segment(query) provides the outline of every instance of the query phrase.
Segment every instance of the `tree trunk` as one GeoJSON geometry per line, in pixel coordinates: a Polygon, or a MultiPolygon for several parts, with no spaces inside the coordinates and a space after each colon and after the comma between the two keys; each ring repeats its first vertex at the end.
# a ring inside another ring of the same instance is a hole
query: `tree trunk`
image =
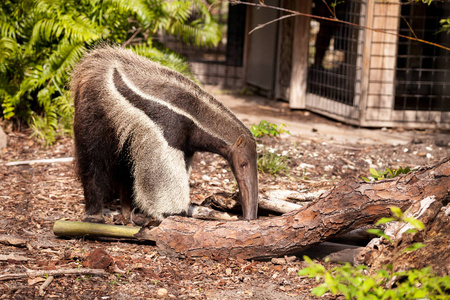
{"type": "Polygon", "coordinates": [[[155,239],[160,252],[166,255],[182,257],[192,257],[209,256],[217,259],[231,257],[247,259],[263,259],[295,253],[305,249],[311,246],[365,225],[373,223],[382,217],[390,216],[390,206],[396,206],[404,210],[412,204],[431,196],[441,203],[447,200],[450,188],[450,156],[430,166],[422,167],[418,170],[403,176],[371,183],[363,182],[340,183],[327,194],[323,195],[316,201],[296,211],[288,213],[278,217],[262,218],[250,221],[237,221],[233,222],[209,221],[180,217],[170,217],[164,220],[157,228],[145,230],[140,234],[142,239],[147,235],[155,239]]]}

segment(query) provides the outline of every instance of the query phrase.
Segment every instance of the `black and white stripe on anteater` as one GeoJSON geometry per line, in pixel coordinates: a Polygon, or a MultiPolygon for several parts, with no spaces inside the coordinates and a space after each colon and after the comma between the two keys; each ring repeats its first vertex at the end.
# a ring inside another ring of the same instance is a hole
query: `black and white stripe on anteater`
{"type": "Polygon", "coordinates": [[[86,204],[86,219],[90,221],[102,221],[102,204],[119,194],[123,213],[128,217],[132,202],[143,212],[160,220],[166,216],[185,212],[189,204],[189,174],[192,158],[196,151],[207,151],[219,154],[229,162],[239,186],[244,219],[253,219],[257,217],[258,185],[255,141],[250,131],[227,108],[192,81],[180,74],[122,48],[110,47],[101,47],[88,53],[72,72],[71,91],[75,106],[74,132],[77,169],[83,185],[86,204]]]}

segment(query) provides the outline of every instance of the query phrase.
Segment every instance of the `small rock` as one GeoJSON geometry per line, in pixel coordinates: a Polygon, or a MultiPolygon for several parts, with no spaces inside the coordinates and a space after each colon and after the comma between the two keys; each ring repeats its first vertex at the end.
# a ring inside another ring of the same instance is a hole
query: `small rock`
{"type": "Polygon", "coordinates": [[[333,171],[334,166],[332,165],[328,165],[324,167],[324,171],[327,172],[331,171],[332,169],[333,171]]]}
{"type": "Polygon", "coordinates": [[[210,181],[212,179],[207,175],[203,175],[202,178],[202,180],[206,181],[210,181]]]}
{"type": "Polygon", "coordinates": [[[300,168],[305,169],[313,169],[316,167],[313,165],[305,163],[301,163],[299,166],[300,168]]]}
{"type": "Polygon", "coordinates": [[[441,147],[450,147],[450,142],[445,140],[436,140],[435,143],[436,146],[441,147]]]}
{"type": "Polygon", "coordinates": [[[164,288],[161,288],[157,290],[157,297],[160,298],[166,298],[168,295],[168,290],[164,288]]]}
{"type": "Polygon", "coordinates": [[[417,156],[421,157],[425,157],[427,153],[423,152],[419,152],[418,151],[417,156]]]}
{"type": "Polygon", "coordinates": [[[286,262],[285,258],[272,258],[271,261],[273,264],[278,265],[282,265],[286,264],[286,262]]]}
{"type": "Polygon", "coordinates": [[[105,250],[101,248],[97,248],[90,253],[88,257],[88,267],[94,269],[104,269],[108,268],[113,262],[113,259],[105,250]]]}
{"type": "Polygon", "coordinates": [[[291,263],[297,260],[297,257],[295,256],[286,256],[284,257],[287,263],[291,263]]]}

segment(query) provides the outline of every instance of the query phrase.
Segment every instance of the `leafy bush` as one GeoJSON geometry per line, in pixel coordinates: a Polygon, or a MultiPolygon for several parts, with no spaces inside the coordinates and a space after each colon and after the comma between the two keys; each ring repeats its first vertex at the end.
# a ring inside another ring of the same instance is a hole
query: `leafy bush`
{"type": "Polygon", "coordinates": [[[278,127],[277,125],[264,120],[261,120],[259,124],[257,125],[252,125],[251,130],[253,134],[257,139],[266,135],[270,137],[275,137],[281,135],[282,133],[286,133],[290,134],[290,132],[284,129],[286,126],[286,124],[280,124],[278,127]]]}
{"type": "Polygon", "coordinates": [[[87,49],[103,41],[129,47],[140,54],[149,57],[183,73],[188,74],[187,63],[180,57],[152,41],[152,37],[161,30],[194,44],[208,46],[217,44],[220,39],[220,32],[217,23],[212,20],[206,5],[200,0],[179,0],[175,1],[149,0],[28,0],[19,1],[2,0],[0,4],[0,103],[2,108],[0,114],[4,119],[31,124],[36,134],[44,138],[50,143],[54,140],[56,130],[60,128],[67,132],[71,127],[73,108],[66,85],[70,70],[87,49]]]}
{"type": "MultiPolygon", "coordinates": [[[[448,299],[450,295],[450,276],[435,276],[429,267],[418,270],[414,269],[406,271],[395,272],[395,261],[401,253],[412,251],[424,247],[425,245],[417,243],[402,250],[399,249],[399,240],[393,240],[381,230],[376,229],[369,231],[385,238],[394,246],[392,262],[383,269],[378,270],[373,274],[369,274],[366,266],[361,265],[354,267],[347,263],[344,265],[327,270],[323,265],[313,262],[310,258],[305,256],[304,258],[308,266],[297,273],[302,276],[315,277],[317,281],[321,281],[323,283],[312,289],[311,294],[317,296],[321,296],[329,291],[333,294],[342,294],[347,299],[418,299],[422,298],[431,299],[448,299]]],[[[404,216],[403,212],[398,208],[391,208],[394,217],[380,219],[376,224],[382,224],[394,221],[406,223],[414,227],[405,233],[414,233],[419,230],[423,230],[424,226],[422,222],[414,218],[404,216]]]]}

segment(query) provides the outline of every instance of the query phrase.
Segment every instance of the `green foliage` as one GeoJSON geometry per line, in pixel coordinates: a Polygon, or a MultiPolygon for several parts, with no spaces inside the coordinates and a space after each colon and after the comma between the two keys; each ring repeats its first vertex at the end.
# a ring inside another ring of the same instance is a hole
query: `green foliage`
{"type": "MultiPolygon", "coordinates": [[[[440,23],[442,27],[436,32],[438,33],[443,32],[447,32],[447,34],[450,34],[450,16],[449,18],[440,20],[440,23]]],[[[415,0],[416,3],[421,2],[425,4],[430,5],[434,2],[438,1],[442,1],[440,0],[415,0]]]]}
{"type": "Polygon", "coordinates": [[[440,30],[439,29],[438,33],[443,32],[447,32],[448,35],[450,32],[450,17],[446,19],[442,19],[441,18],[440,23],[442,26],[440,30]]]}
{"type": "Polygon", "coordinates": [[[216,45],[220,40],[220,30],[209,14],[208,6],[200,0],[182,0],[174,1],[152,0],[30,0],[15,1],[2,0],[0,6],[0,117],[17,122],[26,122],[32,127],[36,135],[42,137],[49,143],[53,143],[57,131],[67,132],[71,126],[73,107],[66,84],[72,67],[83,55],[86,50],[104,41],[129,47],[138,53],[153,59],[184,74],[189,74],[187,62],[177,55],[151,40],[157,32],[165,31],[195,45],[208,46],[216,45]]]}
{"type": "Polygon", "coordinates": [[[278,127],[277,125],[264,120],[261,120],[259,124],[257,125],[252,125],[251,130],[253,134],[257,139],[266,135],[270,137],[275,137],[280,135],[284,133],[290,134],[290,132],[284,129],[286,126],[286,124],[280,124],[278,127]]]}
{"type": "Polygon", "coordinates": [[[272,175],[276,175],[287,174],[289,170],[288,162],[289,160],[287,156],[279,155],[274,151],[268,151],[264,149],[260,155],[257,161],[258,167],[259,172],[268,173],[272,175]]]}
{"type": "MultiPolygon", "coordinates": [[[[425,229],[424,224],[419,220],[415,218],[406,216],[398,207],[391,207],[390,209],[393,217],[386,217],[379,219],[375,225],[379,225],[384,224],[391,222],[398,222],[408,226],[410,228],[404,233],[414,234],[425,229]]],[[[395,261],[400,254],[406,252],[413,251],[426,246],[423,244],[417,243],[401,251],[398,248],[399,240],[394,240],[389,236],[385,234],[383,230],[377,229],[369,229],[368,232],[377,235],[386,239],[393,245],[394,249],[394,256],[393,261],[395,261]]],[[[398,226],[398,231],[400,228],[398,226]]],[[[397,233],[394,234],[397,235],[397,233]]]]}
{"type": "Polygon", "coordinates": [[[403,168],[396,169],[398,170],[386,168],[386,170],[384,171],[378,171],[374,168],[370,168],[371,178],[371,179],[364,177],[362,177],[362,179],[368,182],[375,180],[380,180],[388,178],[393,178],[400,175],[401,174],[406,174],[412,171],[409,167],[403,168]]]}
{"type": "MultiPolygon", "coordinates": [[[[399,247],[399,241],[394,241],[381,230],[371,230],[370,232],[385,238],[393,244],[394,248],[392,262],[383,268],[370,275],[367,267],[362,265],[354,267],[347,263],[344,265],[327,270],[323,265],[313,262],[310,258],[305,256],[304,259],[309,266],[299,271],[297,275],[306,276],[311,278],[315,277],[317,282],[322,282],[318,286],[312,289],[311,294],[319,297],[327,292],[344,295],[346,299],[417,299],[421,298],[432,299],[448,299],[450,295],[450,276],[439,277],[434,275],[429,267],[418,270],[414,269],[405,271],[395,272],[394,264],[399,255],[405,252],[414,251],[425,246],[424,244],[417,243],[400,251],[399,247]]],[[[399,208],[393,207],[391,210],[393,216],[390,218],[382,218],[376,224],[383,224],[394,221],[402,222],[414,228],[408,232],[413,233],[424,229],[423,223],[415,218],[406,217],[399,208]]]]}
{"type": "Polygon", "coordinates": [[[319,297],[327,292],[344,295],[346,299],[418,299],[422,298],[431,299],[448,299],[450,286],[450,276],[434,276],[430,268],[424,268],[419,270],[415,269],[399,272],[392,272],[389,268],[378,270],[373,274],[367,275],[368,271],[366,266],[361,265],[354,267],[347,263],[345,265],[326,270],[321,264],[315,263],[309,258],[305,256],[304,258],[309,266],[299,271],[297,275],[307,276],[311,278],[315,277],[317,281],[323,281],[318,286],[312,289],[311,294],[319,297]],[[388,288],[389,284],[397,278],[402,278],[401,281],[396,282],[395,286],[388,288]]]}

